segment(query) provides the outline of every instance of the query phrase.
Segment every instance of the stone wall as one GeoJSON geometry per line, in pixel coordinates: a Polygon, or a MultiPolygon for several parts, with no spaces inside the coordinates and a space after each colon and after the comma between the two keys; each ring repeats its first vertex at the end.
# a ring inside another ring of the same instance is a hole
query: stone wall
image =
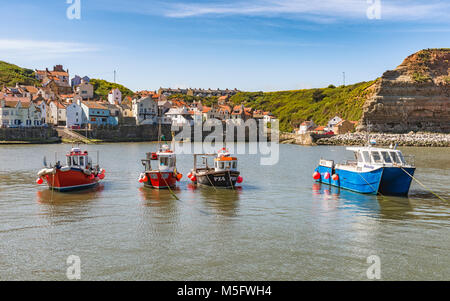
{"type": "Polygon", "coordinates": [[[15,142],[38,143],[56,143],[60,142],[57,131],[52,127],[34,127],[32,128],[0,128],[0,141],[15,142]]]}
{"type": "MultiPolygon", "coordinates": [[[[90,139],[101,140],[107,142],[133,142],[154,141],[158,141],[158,137],[159,125],[121,125],[119,126],[99,126],[87,131],[82,129],[80,130],[73,130],[73,131],[90,139]]],[[[161,134],[165,136],[167,140],[171,140],[171,136],[170,125],[161,125],[161,134]]]]}

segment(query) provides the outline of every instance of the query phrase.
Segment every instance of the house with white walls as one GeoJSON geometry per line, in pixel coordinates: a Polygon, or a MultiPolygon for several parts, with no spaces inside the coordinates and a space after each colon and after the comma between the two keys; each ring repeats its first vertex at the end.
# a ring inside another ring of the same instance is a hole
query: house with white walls
{"type": "Polygon", "coordinates": [[[116,104],[120,105],[122,101],[122,95],[121,91],[117,88],[115,88],[110,91],[108,95],[108,102],[111,104],[116,104]]]}
{"type": "Polygon", "coordinates": [[[54,100],[49,103],[47,115],[47,123],[50,123],[54,125],[66,125],[66,106],[62,103],[58,101],[54,100]]]}
{"type": "Polygon", "coordinates": [[[136,124],[140,125],[143,124],[155,124],[159,122],[157,117],[158,113],[158,103],[150,96],[146,96],[148,97],[143,97],[139,99],[134,99],[132,102],[132,106],[133,114],[136,119],[136,124]]]}
{"type": "Polygon", "coordinates": [[[67,128],[80,127],[87,122],[87,118],[84,114],[84,112],[81,106],[81,102],[79,100],[78,102],[74,102],[66,107],[66,126],[67,128]]]}
{"type": "Polygon", "coordinates": [[[15,100],[6,98],[0,100],[0,126],[5,127],[26,127],[43,126],[42,118],[40,109],[36,107],[34,103],[29,101],[22,101],[18,98],[14,99],[15,100]]]}
{"type": "Polygon", "coordinates": [[[166,116],[171,118],[172,120],[172,124],[173,126],[177,126],[192,125],[193,123],[193,119],[186,107],[177,107],[175,108],[171,108],[166,114],[166,116]]]}

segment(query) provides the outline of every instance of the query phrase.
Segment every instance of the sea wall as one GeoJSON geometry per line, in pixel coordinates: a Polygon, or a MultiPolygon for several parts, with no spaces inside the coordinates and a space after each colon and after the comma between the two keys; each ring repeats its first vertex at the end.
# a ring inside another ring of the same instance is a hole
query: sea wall
{"type": "Polygon", "coordinates": [[[368,137],[376,141],[377,145],[388,146],[397,144],[400,146],[434,147],[450,147],[450,134],[432,133],[415,133],[411,132],[407,134],[397,134],[375,133],[371,133],[368,135],[365,133],[349,133],[340,135],[336,135],[332,137],[319,139],[315,142],[319,145],[363,145],[367,144],[368,137]]]}
{"type": "Polygon", "coordinates": [[[44,143],[57,143],[61,141],[56,130],[52,127],[33,127],[31,128],[0,128],[0,141],[3,143],[37,143],[35,144],[44,143]]]}
{"type": "MultiPolygon", "coordinates": [[[[95,127],[90,130],[81,129],[79,130],[72,130],[76,133],[85,137],[89,139],[98,140],[105,142],[135,142],[154,141],[158,141],[158,137],[159,127],[158,125],[122,125],[118,126],[101,126],[95,127]]],[[[171,140],[171,129],[170,125],[161,125],[161,134],[165,136],[167,140],[171,140]]]]}

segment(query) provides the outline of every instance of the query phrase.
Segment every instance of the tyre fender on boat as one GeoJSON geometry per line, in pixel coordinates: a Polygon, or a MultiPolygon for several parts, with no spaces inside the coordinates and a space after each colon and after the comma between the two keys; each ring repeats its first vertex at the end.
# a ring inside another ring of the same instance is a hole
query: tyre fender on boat
{"type": "Polygon", "coordinates": [[[43,169],[42,170],[38,172],[38,177],[40,177],[50,174],[55,174],[56,172],[57,171],[53,168],[54,169],[45,168],[43,169]]]}

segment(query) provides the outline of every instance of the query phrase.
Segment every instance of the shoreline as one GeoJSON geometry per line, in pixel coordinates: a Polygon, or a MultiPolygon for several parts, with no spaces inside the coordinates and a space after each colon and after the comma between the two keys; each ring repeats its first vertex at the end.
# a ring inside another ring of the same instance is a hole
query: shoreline
{"type": "Polygon", "coordinates": [[[414,133],[400,134],[378,133],[370,133],[368,136],[365,132],[351,133],[337,135],[327,138],[321,138],[314,142],[318,145],[344,145],[346,146],[363,145],[367,144],[367,138],[376,140],[376,145],[387,146],[398,144],[398,146],[425,147],[450,147],[450,134],[434,133],[414,133]]]}

